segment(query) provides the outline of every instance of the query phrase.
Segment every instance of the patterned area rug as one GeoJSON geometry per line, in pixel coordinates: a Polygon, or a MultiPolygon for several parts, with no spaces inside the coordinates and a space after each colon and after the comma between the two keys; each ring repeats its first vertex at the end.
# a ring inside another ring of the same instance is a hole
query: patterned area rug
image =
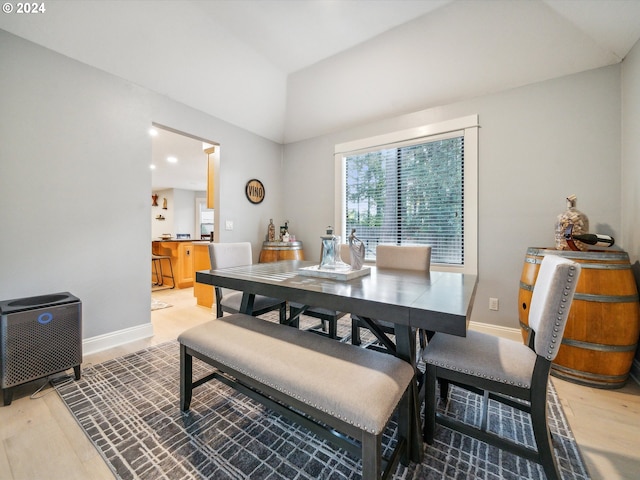
{"type": "MultiPolygon", "coordinates": [[[[57,380],[53,385],[80,425],[119,479],[258,479],[281,480],[302,479],[361,479],[361,466],[359,460],[323,441],[311,433],[217,381],[209,382],[195,390],[190,412],[184,414],[179,411],[179,348],[177,342],[170,342],[87,368],[79,381],[57,380]]],[[[545,479],[544,473],[538,465],[439,426],[434,446],[425,446],[425,459],[420,465],[398,466],[393,479],[545,479]]],[[[589,479],[589,477],[552,385],[549,397],[550,423],[563,479],[589,479]]],[[[529,417],[508,407],[492,403],[490,421],[493,429],[506,436],[517,435],[523,444],[533,445],[529,417]],[[530,433],[520,436],[521,428],[530,433]]],[[[471,422],[475,422],[480,398],[451,386],[451,398],[445,407],[471,422]]],[[[194,373],[199,376],[210,368],[194,359],[194,373]]],[[[392,434],[394,426],[392,421],[388,433],[392,434]]]]}

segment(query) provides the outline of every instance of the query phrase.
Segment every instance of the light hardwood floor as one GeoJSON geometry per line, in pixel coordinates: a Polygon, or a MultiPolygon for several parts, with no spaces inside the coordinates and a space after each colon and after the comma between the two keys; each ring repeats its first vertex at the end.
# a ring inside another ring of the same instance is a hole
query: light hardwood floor
{"type": "MultiPolygon", "coordinates": [[[[47,384],[34,400],[30,398],[47,380],[40,380],[17,388],[11,406],[0,406],[0,480],[34,480],[113,479],[111,472],[57,395],[47,384]]],[[[554,378],[553,382],[558,392],[565,412],[593,480],[640,479],[640,387],[633,380],[619,390],[604,390],[580,386],[554,378]]],[[[197,306],[191,289],[155,291],[154,298],[172,305],[172,307],[152,312],[152,321],[155,333],[154,337],[84,357],[84,367],[139,350],[148,346],[175,339],[184,329],[213,318],[210,309],[197,306]]]]}

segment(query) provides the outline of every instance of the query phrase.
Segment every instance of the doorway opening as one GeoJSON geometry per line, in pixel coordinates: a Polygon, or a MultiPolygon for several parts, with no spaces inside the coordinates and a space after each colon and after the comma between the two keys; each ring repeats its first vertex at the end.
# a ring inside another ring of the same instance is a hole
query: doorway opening
{"type": "Polygon", "coordinates": [[[215,215],[219,180],[217,175],[221,148],[217,142],[182,132],[153,122],[151,129],[152,140],[151,195],[151,235],[152,257],[163,263],[159,274],[152,270],[152,293],[167,296],[178,290],[191,289],[201,305],[201,298],[196,294],[195,271],[209,269],[208,242],[217,240],[217,226],[219,215],[215,215]],[[162,288],[166,284],[170,289],[162,288]]]}
{"type": "MultiPolygon", "coordinates": [[[[201,207],[201,200],[218,191],[214,186],[220,182],[217,175],[221,148],[217,142],[189,134],[153,122],[152,129],[155,133],[152,140],[152,220],[152,240],[171,239],[185,239],[200,240],[203,235],[207,235],[207,239],[214,240],[219,230],[214,213],[214,208],[201,207]],[[215,147],[211,154],[211,146],[215,147]]],[[[217,204],[217,199],[212,197],[208,203],[213,207],[217,204]]]]}

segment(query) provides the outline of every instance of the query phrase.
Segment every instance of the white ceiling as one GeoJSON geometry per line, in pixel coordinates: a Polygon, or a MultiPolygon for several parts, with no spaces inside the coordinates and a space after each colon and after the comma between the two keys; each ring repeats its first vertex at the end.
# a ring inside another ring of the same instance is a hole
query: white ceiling
{"type": "Polygon", "coordinates": [[[1,14],[0,28],[63,54],[143,86],[276,142],[288,143],[375,120],[620,62],[640,37],[640,0],[243,0],[175,1],[49,0],[44,14],[33,15],[1,14]]]}
{"type": "Polygon", "coordinates": [[[447,4],[451,0],[337,0],[282,0],[278,1],[252,0],[218,1],[200,2],[200,7],[211,17],[226,26],[233,35],[251,46],[284,73],[290,74],[366,41],[379,34],[447,4]]]}
{"type": "Polygon", "coordinates": [[[172,188],[197,191],[207,191],[207,156],[203,148],[203,142],[162,128],[154,127],[156,135],[152,137],[152,148],[151,171],[152,189],[155,191],[172,188]],[[172,163],[167,160],[169,156],[177,159],[177,163],[172,163]]]}

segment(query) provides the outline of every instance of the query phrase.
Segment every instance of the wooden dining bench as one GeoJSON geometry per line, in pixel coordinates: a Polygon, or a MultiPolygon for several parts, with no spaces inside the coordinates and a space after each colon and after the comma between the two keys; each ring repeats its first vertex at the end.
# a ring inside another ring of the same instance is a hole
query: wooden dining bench
{"type": "Polygon", "coordinates": [[[409,430],[409,415],[397,416],[407,420],[399,423],[396,446],[388,459],[382,456],[382,435],[395,409],[400,405],[409,412],[411,387],[414,377],[414,369],[410,364],[391,355],[360,348],[290,327],[242,314],[235,314],[213,320],[185,331],[178,338],[180,345],[180,407],[183,412],[190,409],[193,389],[215,378],[232,387],[307,428],[327,440],[362,459],[362,478],[366,480],[386,478],[392,474],[399,459],[404,464],[408,463],[406,440],[409,430]],[[216,368],[211,373],[197,380],[193,379],[193,356],[216,368]]]}

